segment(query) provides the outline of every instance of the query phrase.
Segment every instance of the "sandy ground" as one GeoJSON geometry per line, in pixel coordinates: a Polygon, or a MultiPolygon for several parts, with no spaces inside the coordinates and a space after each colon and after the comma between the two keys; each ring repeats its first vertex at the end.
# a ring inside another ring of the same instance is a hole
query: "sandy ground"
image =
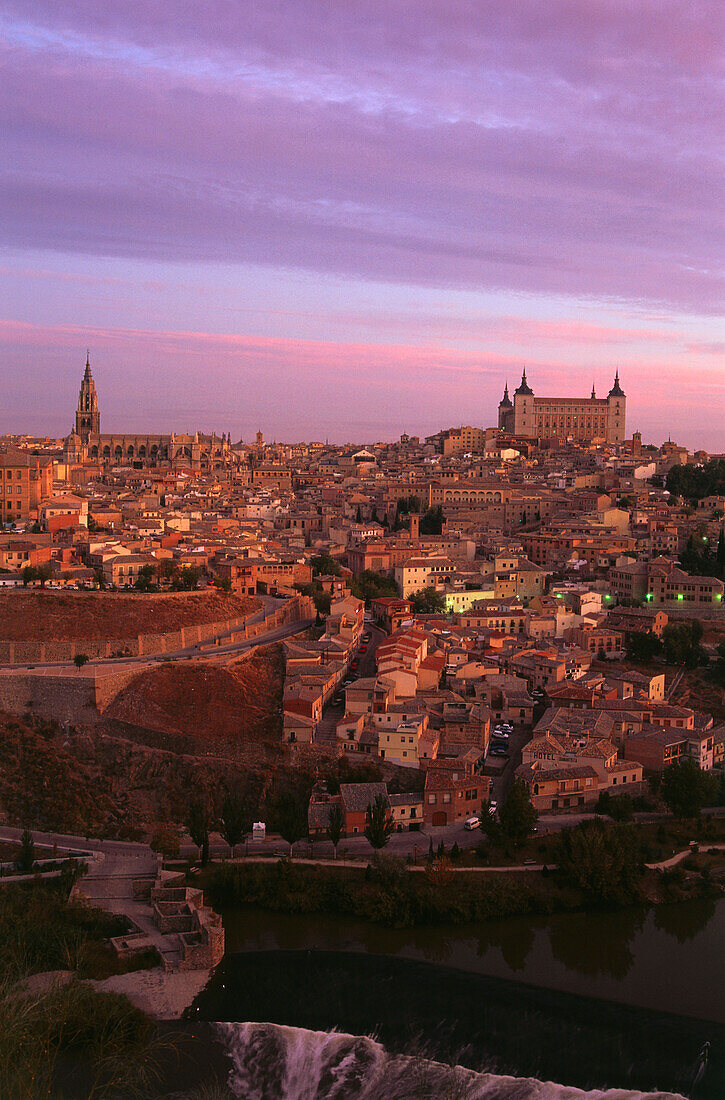
{"type": "MultiPolygon", "coordinates": [[[[175,1020],[181,1018],[185,1009],[190,1005],[209,980],[211,970],[199,970],[183,972],[168,972],[160,967],[148,970],[142,970],[114,976],[103,980],[88,980],[88,984],[98,991],[123,993],[137,1007],[152,1018],[162,1020],[175,1020]]],[[[39,973],[31,976],[19,983],[16,991],[25,996],[41,996],[57,984],[64,985],[74,977],[73,972],[57,970],[39,973]]]]}
{"type": "Polygon", "coordinates": [[[168,972],[160,967],[149,970],[142,970],[114,976],[101,981],[95,980],[88,983],[98,991],[124,993],[134,1005],[153,1018],[164,1020],[180,1019],[187,1008],[206,984],[211,974],[211,970],[201,970],[168,972]]]}

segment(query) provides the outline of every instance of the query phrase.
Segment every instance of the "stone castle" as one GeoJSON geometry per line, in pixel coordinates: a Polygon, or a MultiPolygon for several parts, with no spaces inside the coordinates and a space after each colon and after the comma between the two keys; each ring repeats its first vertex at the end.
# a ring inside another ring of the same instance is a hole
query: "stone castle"
{"type": "Polygon", "coordinates": [[[597,398],[593,386],[590,398],[552,397],[537,397],[529,386],[524,369],[520,385],[514,392],[513,402],[510,398],[507,384],[498,409],[498,427],[513,436],[543,439],[571,440],[581,443],[600,441],[620,444],[625,438],[626,396],[620,385],[618,371],[615,375],[614,383],[606,398],[597,398]]]}

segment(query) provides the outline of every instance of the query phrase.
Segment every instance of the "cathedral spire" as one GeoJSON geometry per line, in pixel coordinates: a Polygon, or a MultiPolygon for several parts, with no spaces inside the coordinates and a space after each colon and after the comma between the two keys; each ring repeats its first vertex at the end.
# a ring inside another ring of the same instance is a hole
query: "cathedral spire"
{"type": "Polygon", "coordinates": [[[591,398],[592,400],[596,399],[595,386],[594,381],[592,387],[591,398]]]}
{"type": "Polygon", "coordinates": [[[81,384],[75,418],[75,431],[86,444],[90,434],[100,432],[100,417],[97,396],[91,372],[90,365],[89,349],[87,349],[85,368],[81,384]]]}

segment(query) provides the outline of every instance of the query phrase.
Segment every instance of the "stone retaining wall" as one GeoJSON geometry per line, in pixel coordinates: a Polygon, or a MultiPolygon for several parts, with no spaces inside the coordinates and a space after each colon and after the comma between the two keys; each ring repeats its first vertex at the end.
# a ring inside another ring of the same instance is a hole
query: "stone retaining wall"
{"type": "MultiPolygon", "coordinates": [[[[29,709],[34,715],[82,725],[95,723],[118,693],[128,683],[146,666],[142,664],[115,665],[111,668],[86,666],[80,672],[73,669],[44,670],[40,669],[0,669],[0,709],[11,714],[23,714],[29,709]]],[[[273,613],[257,623],[248,624],[235,640],[255,638],[289,622],[303,621],[314,617],[314,606],[308,597],[294,597],[273,613]]],[[[248,656],[246,651],[233,657],[239,659],[248,656]]],[[[229,644],[225,636],[221,644],[229,644]]]]}

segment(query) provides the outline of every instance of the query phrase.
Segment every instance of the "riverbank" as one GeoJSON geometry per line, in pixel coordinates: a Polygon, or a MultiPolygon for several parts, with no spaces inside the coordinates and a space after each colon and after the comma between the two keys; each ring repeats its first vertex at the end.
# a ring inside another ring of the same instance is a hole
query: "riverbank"
{"type": "Polygon", "coordinates": [[[279,913],[298,914],[321,913],[344,916],[396,928],[465,923],[521,915],[538,915],[605,907],[609,908],[723,897],[722,873],[723,853],[717,850],[686,854],[661,872],[630,860],[628,886],[622,886],[619,866],[611,865],[601,871],[612,880],[612,890],[605,892],[594,867],[589,875],[576,876],[555,869],[520,866],[499,870],[491,867],[460,868],[447,859],[436,859],[422,866],[410,866],[390,855],[375,856],[365,868],[348,862],[332,863],[282,860],[243,860],[208,867],[192,876],[194,885],[201,887],[216,910],[235,906],[253,906],[279,913]]]}

